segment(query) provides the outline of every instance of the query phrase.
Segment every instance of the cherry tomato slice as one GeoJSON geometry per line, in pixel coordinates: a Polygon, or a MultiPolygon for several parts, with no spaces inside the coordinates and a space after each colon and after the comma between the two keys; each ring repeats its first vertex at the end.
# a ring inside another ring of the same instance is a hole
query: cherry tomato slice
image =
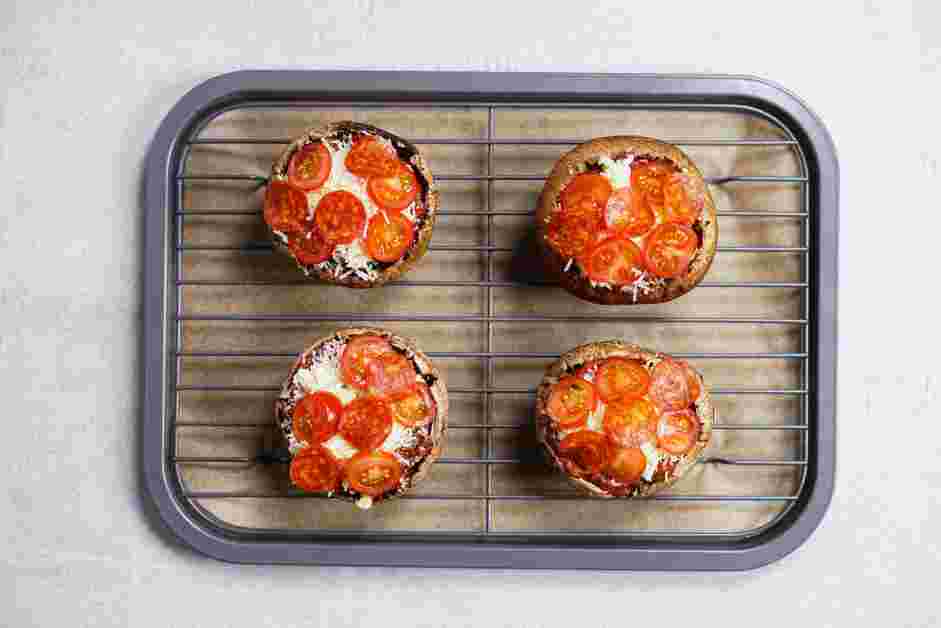
{"type": "Polygon", "coordinates": [[[436,405],[430,393],[429,387],[423,383],[418,383],[413,390],[408,390],[395,395],[388,400],[394,419],[401,424],[410,427],[428,424],[436,417],[436,405]]]}
{"type": "Polygon", "coordinates": [[[289,182],[301,190],[310,191],[320,188],[330,175],[332,158],[329,151],[323,142],[316,142],[304,146],[294,153],[289,163],[287,172],[289,182]]]}
{"type": "Polygon", "coordinates": [[[396,352],[390,352],[378,356],[366,365],[366,377],[367,387],[370,392],[386,397],[391,396],[414,389],[417,381],[417,374],[412,363],[403,355],[396,352]]]}
{"type": "Polygon", "coordinates": [[[563,213],[576,212],[580,213],[589,212],[601,214],[604,210],[612,193],[612,187],[607,178],[600,174],[594,173],[582,173],[575,176],[562,191],[560,200],[563,213]]]}
{"type": "Polygon", "coordinates": [[[636,399],[644,396],[649,388],[650,376],[646,369],[639,361],[622,358],[609,358],[603,362],[598,369],[595,381],[595,385],[599,395],[606,403],[616,399],[636,399]]]}
{"type": "Polygon", "coordinates": [[[653,212],[648,205],[642,202],[634,203],[635,195],[630,187],[623,187],[614,191],[607,203],[605,211],[605,222],[607,227],[617,233],[629,236],[640,236],[648,232],[654,225],[656,220],[653,212]]]}
{"type": "Polygon", "coordinates": [[[569,258],[579,257],[586,253],[594,242],[599,234],[604,232],[604,224],[601,212],[592,209],[588,211],[555,212],[548,223],[546,231],[546,238],[549,243],[561,256],[569,258]]]}
{"type": "Polygon", "coordinates": [[[686,272],[691,258],[698,245],[698,240],[695,232],[689,226],[670,223],[660,225],[653,230],[647,238],[644,256],[646,267],[653,274],[660,277],[669,278],[680,276],[686,272]]]}
{"type": "Polygon", "coordinates": [[[691,401],[686,369],[675,361],[666,358],[653,369],[649,393],[651,399],[661,410],[678,410],[685,409],[690,405],[691,401]]]}
{"type": "Polygon", "coordinates": [[[643,255],[639,248],[631,240],[616,237],[603,241],[591,250],[586,259],[586,270],[589,278],[594,281],[620,285],[632,283],[643,271],[643,255]]]}
{"type": "Polygon", "coordinates": [[[548,414],[558,425],[562,429],[571,429],[584,424],[588,416],[595,408],[597,404],[596,394],[593,386],[589,381],[576,377],[568,376],[563,378],[552,387],[548,400],[547,407],[548,414]]]}
{"type": "Polygon", "coordinates": [[[287,234],[304,232],[308,222],[307,213],[308,209],[307,198],[304,192],[286,182],[275,180],[270,183],[266,191],[264,205],[264,221],[273,229],[287,234]]]}
{"type": "Polygon", "coordinates": [[[388,405],[382,400],[376,397],[362,397],[354,400],[344,407],[340,416],[339,425],[339,434],[357,448],[363,450],[370,450],[379,447],[391,432],[393,419],[388,405]]]}
{"type": "Polygon", "coordinates": [[[340,190],[326,194],[317,205],[314,216],[317,227],[327,241],[337,244],[347,244],[352,242],[361,235],[366,224],[366,216],[365,209],[361,201],[354,195],[348,191],[340,190]]]}
{"type": "Polygon", "coordinates": [[[354,143],[345,160],[345,165],[348,171],[360,177],[389,177],[395,175],[400,163],[393,149],[371,136],[360,136],[354,143]]]}
{"type": "Polygon", "coordinates": [[[391,454],[386,452],[372,451],[374,452],[361,452],[350,459],[346,466],[345,473],[346,479],[351,489],[357,492],[374,497],[379,496],[398,487],[402,473],[401,463],[391,454]]]}
{"type": "Polygon", "coordinates": [[[394,262],[400,259],[413,244],[415,236],[415,226],[410,220],[398,213],[392,213],[380,211],[370,219],[367,230],[366,243],[367,251],[372,258],[382,262],[394,262]]]}
{"type": "Polygon", "coordinates": [[[321,443],[327,440],[336,433],[343,403],[334,395],[323,391],[319,391],[307,395],[297,404],[293,412],[292,423],[293,432],[296,437],[309,443],[321,443]]]}
{"type": "Polygon", "coordinates": [[[631,187],[636,189],[643,197],[648,206],[653,209],[662,208],[664,201],[663,185],[674,169],[665,162],[657,160],[651,161],[644,161],[636,161],[632,164],[631,173],[631,187]]]}
{"type": "Polygon", "coordinates": [[[657,424],[660,414],[654,404],[645,399],[635,399],[633,400],[620,400],[606,406],[603,422],[603,429],[613,443],[623,447],[638,447],[644,443],[655,444],[657,436],[657,424]]]}
{"type": "Polygon", "coordinates": [[[619,448],[613,451],[608,466],[607,472],[615,479],[625,484],[633,484],[640,480],[646,467],[646,458],[641,450],[637,447],[629,447],[627,448],[619,448]]]}
{"type": "Polygon", "coordinates": [[[305,265],[313,265],[318,264],[328,259],[332,256],[335,246],[333,243],[326,241],[317,229],[313,229],[305,234],[290,235],[288,242],[288,246],[291,252],[300,264],[305,265]]]}
{"type": "Polygon", "coordinates": [[[367,376],[367,368],[368,364],[382,354],[389,353],[394,351],[390,344],[384,339],[376,336],[362,335],[354,338],[347,344],[341,357],[340,370],[340,377],[343,382],[355,388],[364,390],[368,387],[367,376]]]}
{"type": "Polygon", "coordinates": [[[664,199],[661,214],[662,222],[681,224],[692,226],[701,214],[702,206],[692,203],[685,189],[686,174],[674,173],[665,184],[663,188],[664,199]]]}
{"type": "Polygon", "coordinates": [[[604,435],[590,430],[581,430],[564,437],[559,446],[559,455],[565,461],[568,472],[583,475],[598,473],[607,466],[610,455],[610,445],[604,435]]]}
{"type": "Polygon", "coordinates": [[[291,461],[289,473],[293,484],[304,491],[313,492],[326,492],[334,490],[338,487],[340,476],[340,468],[339,464],[329,451],[320,445],[315,445],[299,451],[291,461]]]}
{"type": "Polygon", "coordinates": [[[398,167],[394,175],[386,177],[376,176],[368,178],[367,191],[370,197],[379,207],[393,211],[399,211],[404,209],[414,201],[418,193],[418,182],[411,168],[406,164],[398,161],[398,167]]]}
{"type": "Polygon", "coordinates": [[[698,418],[691,410],[680,410],[666,413],[662,416],[658,425],[658,445],[669,453],[677,455],[683,455],[692,448],[699,436],[700,428],[698,418]]]}

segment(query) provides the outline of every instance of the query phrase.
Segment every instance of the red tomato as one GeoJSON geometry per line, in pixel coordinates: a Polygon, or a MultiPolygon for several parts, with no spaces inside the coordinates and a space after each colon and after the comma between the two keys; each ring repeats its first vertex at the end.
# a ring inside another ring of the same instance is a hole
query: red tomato
{"type": "Polygon", "coordinates": [[[689,410],[681,410],[665,413],[658,424],[658,445],[667,452],[677,455],[685,454],[695,443],[698,438],[700,429],[698,420],[695,414],[689,410]]]}
{"type": "Polygon", "coordinates": [[[607,206],[608,200],[612,193],[612,187],[607,178],[600,174],[594,173],[583,173],[575,176],[562,191],[560,200],[563,213],[576,212],[580,213],[589,212],[601,214],[607,206]]]}
{"type": "Polygon", "coordinates": [[[643,256],[641,251],[631,240],[615,237],[602,242],[589,252],[586,261],[586,270],[590,279],[595,281],[621,285],[632,283],[640,274],[643,270],[643,256]]]}
{"type": "Polygon", "coordinates": [[[571,429],[584,424],[589,414],[595,409],[597,402],[595,391],[592,383],[577,377],[568,376],[563,378],[552,387],[548,400],[547,406],[548,414],[558,425],[562,429],[571,429]]]}
{"type": "Polygon", "coordinates": [[[392,416],[388,406],[384,401],[376,397],[362,397],[352,401],[343,408],[339,422],[339,434],[357,448],[363,450],[370,450],[379,447],[392,430],[392,416]]]}
{"type": "Polygon", "coordinates": [[[613,451],[607,470],[612,477],[621,482],[627,484],[632,484],[640,480],[646,467],[646,458],[641,450],[637,447],[630,447],[628,448],[619,448],[613,451]]]}
{"type": "Polygon", "coordinates": [[[698,240],[695,232],[689,226],[670,223],[662,224],[655,228],[647,238],[644,254],[647,269],[656,276],[668,278],[680,276],[686,272],[691,258],[698,245],[698,240]]]}
{"type": "Polygon", "coordinates": [[[588,251],[598,235],[604,232],[604,224],[601,212],[592,209],[587,211],[554,212],[547,226],[546,238],[550,245],[564,257],[569,258],[579,257],[588,251]]]}
{"type": "Polygon", "coordinates": [[[616,357],[605,360],[598,369],[595,384],[599,395],[606,403],[616,399],[636,399],[645,395],[650,384],[650,376],[645,368],[639,361],[616,357]]]}
{"type": "Polygon", "coordinates": [[[341,357],[340,376],[343,382],[353,387],[363,390],[367,388],[367,367],[370,362],[382,354],[393,352],[391,345],[385,340],[376,336],[362,335],[354,338],[347,344],[341,357]]]}
{"type": "Polygon", "coordinates": [[[315,190],[321,187],[327,179],[331,170],[331,155],[325,144],[317,142],[304,146],[293,155],[288,166],[288,179],[290,183],[303,190],[308,191],[315,190]]]}
{"type": "Polygon", "coordinates": [[[342,408],[342,403],[336,396],[330,393],[320,391],[307,395],[298,403],[293,412],[292,425],[294,435],[298,438],[312,444],[326,441],[337,432],[338,423],[342,408]]]}
{"type": "Polygon", "coordinates": [[[656,442],[657,434],[657,422],[660,414],[656,407],[649,401],[645,399],[636,399],[618,401],[606,406],[603,422],[603,429],[613,443],[623,447],[638,447],[646,442],[652,444],[656,442]]]}
{"type": "Polygon", "coordinates": [[[305,448],[296,454],[290,464],[290,477],[293,484],[304,491],[315,492],[326,492],[334,490],[338,487],[340,476],[340,468],[337,461],[328,450],[320,445],[314,445],[313,447],[305,448]]]}
{"type": "Polygon", "coordinates": [[[371,257],[381,262],[394,262],[400,259],[414,242],[415,234],[414,224],[410,220],[398,213],[391,213],[380,211],[370,219],[367,230],[366,247],[368,252],[371,257]]]}
{"type": "Polygon", "coordinates": [[[307,198],[304,192],[283,181],[274,180],[269,185],[266,191],[264,206],[264,220],[272,229],[286,233],[296,233],[303,232],[308,222],[307,214],[308,210],[307,198]]]}
{"type": "Polygon", "coordinates": [[[354,143],[345,160],[345,165],[348,171],[360,177],[389,177],[395,175],[400,163],[393,149],[382,143],[374,137],[369,135],[359,137],[354,143]]]}
{"type": "Polygon", "coordinates": [[[703,205],[698,206],[690,200],[684,185],[686,175],[675,173],[664,186],[663,191],[664,199],[661,214],[662,221],[667,222],[692,226],[699,217],[703,205]]]}
{"type": "Polygon", "coordinates": [[[565,465],[569,471],[584,475],[597,473],[606,467],[610,457],[610,445],[604,435],[590,430],[581,430],[564,437],[559,446],[559,455],[569,464],[565,465]]]}
{"type": "Polygon", "coordinates": [[[332,242],[327,242],[316,228],[307,233],[290,236],[288,242],[289,249],[300,264],[307,265],[313,265],[318,264],[328,259],[332,256],[335,246],[332,242]]]}
{"type": "Polygon", "coordinates": [[[394,211],[399,211],[404,209],[416,199],[419,189],[417,180],[410,166],[399,161],[399,166],[392,176],[385,177],[375,176],[368,179],[367,186],[367,191],[370,197],[379,207],[394,211]]]}
{"type": "Polygon", "coordinates": [[[605,211],[605,223],[608,228],[620,234],[631,236],[639,236],[648,232],[655,225],[655,217],[652,210],[643,202],[635,203],[632,188],[628,187],[616,189],[609,199],[605,211]]]}
{"type": "Polygon", "coordinates": [[[678,410],[685,409],[690,405],[691,401],[686,369],[675,361],[666,358],[658,364],[653,370],[649,392],[650,397],[662,410],[678,410]]]}
{"type": "Polygon", "coordinates": [[[345,474],[350,487],[354,491],[374,497],[379,496],[398,487],[402,472],[401,464],[391,453],[375,451],[373,452],[362,452],[354,456],[346,465],[345,474]]]}
{"type": "Polygon", "coordinates": [[[361,236],[366,223],[366,215],[364,206],[356,196],[347,191],[340,190],[328,193],[320,201],[315,210],[315,220],[317,227],[327,241],[337,244],[349,244],[361,236]]]}
{"type": "Polygon", "coordinates": [[[436,405],[427,385],[423,383],[417,383],[416,388],[396,394],[388,400],[391,411],[395,420],[401,424],[409,427],[413,427],[430,423],[436,415],[436,405]]]}
{"type": "Polygon", "coordinates": [[[648,207],[655,210],[663,206],[664,200],[663,186],[674,169],[665,162],[658,160],[648,161],[634,161],[631,170],[631,187],[641,194],[648,207]]]}
{"type": "Polygon", "coordinates": [[[369,362],[366,367],[366,379],[368,390],[373,393],[386,397],[411,390],[416,386],[417,374],[411,361],[403,355],[393,351],[379,356],[369,362]]]}

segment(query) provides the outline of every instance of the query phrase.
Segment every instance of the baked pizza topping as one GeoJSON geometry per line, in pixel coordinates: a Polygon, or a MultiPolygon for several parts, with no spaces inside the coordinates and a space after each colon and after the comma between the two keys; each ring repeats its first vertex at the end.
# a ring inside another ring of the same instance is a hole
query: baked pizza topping
{"type": "Polygon", "coordinates": [[[292,426],[294,433],[298,438],[311,443],[323,443],[337,432],[340,415],[342,408],[342,402],[334,395],[328,392],[319,391],[307,395],[298,403],[293,412],[292,426]]]}
{"type": "Polygon", "coordinates": [[[644,255],[647,269],[658,277],[671,278],[680,276],[686,273],[690,262],[698,246],[697,234],[689,227],[681,224],[666,223],[660,225],[651,233],[647,239],[644,255]]]}
{"type": "Polygon", "coordinates": [[[604,241],[590,249],[584,262],[585,269],[588,276],[593,281],[612,284],[624,284],[629,283],[636,277],[638,272],[642,272],[643,260],[642,252],[635,243],[628,239],[619,237],[614,237],[604,241]]]}
{"type": "Polygon", "coordinates": [[[389,213],[381,211],[371,219],[368,226],[366,242],[369,255],[380,262],[393,262],[401,258],[411,246],[415,237],[415,228],[413,222],[399,213],[389,213]]]}
{"type": "Polygon", "coordinates": [[[610,443],[603,435],[593,431],[581,430],[565,436],[559,444],[559,452],[565,462],[576,474],[589,475],[598,473],[607,467],[611,452],[610,443]]]}
{"type": "Polygon", "coordinates": [[[371,451],[358,454],[347,463],[345,475],[346,480],[354,491],[373,497],[381,495],[397,487],[401,479],[402,471],[401,465],[395,457],[388,453],[384,452],[371,451]]]}
{"type": "Polygon", "coordinates": [[[307,144],[293,155],[288,166],[288,180],[290,184],[304,191],[316,190],[324,184],[330,174],[332,159],[327,147],[322,143],[307,144]]]}
{"type": "Polygon", "coordinates": [[[301,190],[282,181],[273,181],[269,186],[266,192],[264,204],[264,219],[272,229],[288,234],[302,233],[309,230],[309,223],[307,207],[307,198],[301,190]]]}
{"type": "Polygon", "coordinates": [[[373,176],[368,179],[367,188],[370,197],[381,208],[392,211],[401,211],[410,205],[415,199],[418,193],[418,184],[415,176],[410,167],[398,161],[395,172],[390,176],[373,176]]]}
{"type": "Polygon", "coordinates": [[[698,442],[701,428],[695,405],[702,390],[701,378],[687,363],[667,358],[642,360],[616,356],[586,362],[570,369],[571,375],[565,375],[549,389],[546,408],[551,424],[552,442],[563,465],[570,474],[594,483],[613,494],[629,494],[645,483],[662,480],[698,442]]]}
{"type": "Polygon", "coordinates": [[[377,397],[362,397],[355,400],[343,408],[339,423],[339,431],[341,436],[356,448],[368,450],[379,447],[391,431],[393,421],[391,412],[385,401],[377,397]]]}
{"type": "Polygon", "coordinates": [[[676,361],[667,359],[662,361],[653,368],[650,389],[650,397],[662,410],[678,410],[686,408],[692,401],[690,397],[687,374],[687,369],[676,361]]]}
{"type": "Polygon", "coordinates": [[[364,390],[367,388],[367,368],[369,364],[383,354],[395,352],[389,342],[377,336],[361,335],[350,340],[343,351],[341,362],[341,377],[344,382],[353,387],[364,390]]]}
{"type": "Polygon", "coordinates": [[[404,486],[408,477],[406,473],[427,457],[432,448],[431,435],[438,410],[430,389],[413,360],[379,335],[362,334],[348,340],[339,337],[326,341],[310,354],[303,356],[294,377],[286,384],[278,400],[277,413],[294,458],[291,469],[292,482],[304,490],[361,494],[371,498],[357,503],[363,507],[371,506],[375,498],[404,486]]]}
{"type": "Polygon", "coordinates": [[[592,384],[585,380],[578,377],[565,377],[554,386],[548,401],[548,410],[550,417],[554,419],[561,429],[569,429],[577,427],[585,423],[590,413],[595,409],[597,402],[595,390],[592,384]]]}
{"type": "Polygon", "coordinates": [[[303,490],[311,492],[329,492],[335,490],[339,483],[340,475],[340,467],[338,462],[326,449],[318,444],[303,450],[294,456],[290,465],[290,475],[292,483],[303,490]]]}
{"type": "Polygon", "coordinates": [[[273,176],[266,193],[264,217],[266,222],[308,274],[313,271],[328,272],[338,281],[352,277],[365,281],[377,280],[381,271],[405,258],[412,247],[427,216],[422,190],[415,167],[406,162],[389,140],[363,131],[352,132],[309,142],[297,149],[289,160],[285,174],[273,176]]]}
{"type": "Polygon", "coordinates": [[[336,244],[325,239],[319,230],[313,229],[306,233],[296,234],[289,235],[288,246],[294,256],[301,264],[310,265],[318,264],[330,258],[335,250],[336,244]]]}
{"type": "Polygon", "coordinates": [[[699,435],[699,424],[695,414],[687,409],[665,412],[658,424],[657,436],[661,448],[674,455],[683,455],[692,447],[699,435]]]}
{"type": "Polygon", "coordinates": [[[435,404],[427,385],[420,382],[414,388],[397,393],[389,397],[389,405],[394,419],[400,424],[412,427],[429,423],[435,418],[435,404]]]}
{"type": "Polygon", "coordinates": [[[545,234],[548,244],[566,260],[564,272],[581,272],[593,286],[630,292],[635,302],[640,294],[648,294],[662,287],[665,281],[685,274],[701,242],[691,228],[701,221],[705,200],[705,187],[670,160],[644,156],[624,155],[617,159],[603,157],[597,163],[585,164],[585,171],[576,174],[562,190],[555,209],[547,219],[545,234]],[[692,238],[680,243],[679,236],[688,237],[692,238]]]}

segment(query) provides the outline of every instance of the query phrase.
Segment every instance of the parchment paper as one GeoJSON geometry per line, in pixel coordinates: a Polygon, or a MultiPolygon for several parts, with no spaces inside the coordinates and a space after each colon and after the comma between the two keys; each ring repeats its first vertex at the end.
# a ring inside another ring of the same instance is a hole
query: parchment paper
{"type": "MultiPolygon", "coordinates": [[[[495,500],[492,504],[494,530],[704,530],[745,534],[775,519],[787,502],[551,501],[495,500]]],[[[486,290],[478,287],[389,287],[361,291],[311,284],[299,286],[189,286],[182,290],[184,314],[350,312],[448,314],[485,312],[486,290]]],[[[799,326],[778,324],[560,323],[495,323],[494,351],[563,351],[583,342],[618,337],[666,352],[800,352],[799,326]]],[[[320,498],[198,499],[200,505],[228,524],[253,528],[480,531],[485,526],[484,502],[471,500],[396,500],[364,513],[350,504],[320,498]]],[[[610,134],[640,134],[667,139],[783,138],[782,133],[760,119],[736,113],[575,109],[496,110],[496,138],[588,138],[610,134]]],[[[352,119],[371,123],[411,139],[488,136],[486,108],[242,110],[223,114],[201,132],[207,138],[291,138],[318,121],[352,119]]],[[[586,313],[801,318],[800,290],[787,288],[700,288],[669,304],[617,308],[587,304],[554,287],[493,288],[494,313],[586,313]]],[[[178,456],[252,456],[279,445],[272,417],[274,390],[178,393],[178,422],[242,424],[259,427],[179,427],[177,435],[178,456]]],[[[523,459],[525,464],[492,466],[491,491],[497,495],[571,494],[573,489],[538,457],[531,421],[532,397],[524,394],[495,394],[491,423],[523,425],[524,429],[491,429],[490,456],[523,459]]],[[[232,321],[187,321],[183,327],[183,351],[297,352],[344,323],[232,321]]],[[[798,491],[801,467],[701,464],[666,494],[725,495],[793,495],[798,491]]],[[[292,281],[303,277],[287,258],[269,253],[194,251],[183,254],[184,279],[292,281]]],[[[685,149],[707,176],[801,174],[792,147],[690,146],[685,149]]],[[[180,383],[278,387],[291,364],[292,358],[183,358],[180,383]]],[[[692,359],[712,388],[800,388],[800,361],[773,359],[692,359]]],[[[189,489],[285,494],[289,486],[286,465],[181,464],[181,477],[189,489]]],[[[779,460],[803,458],[799,431],[717,430],[706,456],[779,460]]],[[[194,145],[187,164],[188,174],[267,174],[280,144],[194,145]]],[[[800,281],[799,254],[719,252],[706,281],[800,281]]],[[[797,424],[801,419],[800,396],[717,395],[718,425],[797,424]]],[[[709,186],[720,210],[800,211],[801,188],[795,183],[738,182],[709,186]]],[[[493,219],[494,245],[514,247],[515,252],[493,254],[494,279],[540,278],[532,248],[530,216],[500,216],[493,219]]],[[[416,339],[426,352],[487,350],[483,323],[383,322],[378,325],[416,339]]],[[[261,215],[187,217],[183,223],[184,243],[231,245],[267,240],[261,215]]],[[[184,184],[183,205],[188,210],[258,210],[263,192],[253,182],[192,181],[184,184]]],[[[720,217],[720,245],[801,245],[799,220],[720,217]]],[[[482,395],[453,393],[446,458],[479,457],[487,450],[487,432],[458,426],[484,422],[482,395]]],[[[432,251],[405,279],[484,279],[486,253],[432,251]]],[[[416,493],[483,494],[488,486],[485,465],[438,463],[416,493]]],[[[494,174],[545,174],[566,146],[495,146],[494,174]]],[[[435,174],[487,174],[487,146],[422,145],[435,174]]],[[[431,244],[486,243],[486,218],[478,216],[440,216],[431,244]]],[[[486,210],[488,200],[487,182],[440,182],[443,210],[486,210]]],[[[540,360],[495,360],[495,387],[535,388],[546,364],[540,360]]],[[[493,182],[493,209],[533,210],[542,182],[493,182]]],[[[483,386],[484,362],[476,359],[437,359],[451,388],[483,386]]]]}

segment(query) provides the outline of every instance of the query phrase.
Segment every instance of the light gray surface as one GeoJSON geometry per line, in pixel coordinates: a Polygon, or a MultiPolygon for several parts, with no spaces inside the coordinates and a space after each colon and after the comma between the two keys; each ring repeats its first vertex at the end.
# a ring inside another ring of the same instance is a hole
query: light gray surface
{"type": "Polygon", "coordinates": [[[755,9],[755,3],[700,2],[658,14],[655,3],[624,3],[546,16],[547,2],[517,8],[498,2],[489,18],[477,2],[394,10],[373,2],[339,2],[332,6],[265,9],[268,3],[123,3],[25,2],[0,4],[0,234],[5,278],[0,284],[4,331],[0,337],[0,364],[4,365],[7,430],[0,444],[6,548],[0,574],[0,623],[7,625],[291,625],[295,623],[341,625],[611,625],[648,620],[703,621],[714,609],[724,625],[927,625],[940,621],[936,602],[941,436],[936,300],[918,293],[933,283],[940,220],[936,192],[941,128],[937,120],[941,17],[932,4],[825,3],[817,1],[755,9]],[[795,555],[755,573],[713,575],[490,572],[252,567],[219,564],[168,543],[143,510],[137,463],[140,254],[139,178],[146,147],[164,113],[189,87],[214,74],[249,67],[704,72],[754,73],[780,82],[804,98],[827,123],[837,143],[842,170],[841,350],[838,487],[830,513],[817,533],[795,555]],[[402,38],[422,18],[425,37],[402,38]],[[899,274],[894,260],[916,272],[899,274]]]}

